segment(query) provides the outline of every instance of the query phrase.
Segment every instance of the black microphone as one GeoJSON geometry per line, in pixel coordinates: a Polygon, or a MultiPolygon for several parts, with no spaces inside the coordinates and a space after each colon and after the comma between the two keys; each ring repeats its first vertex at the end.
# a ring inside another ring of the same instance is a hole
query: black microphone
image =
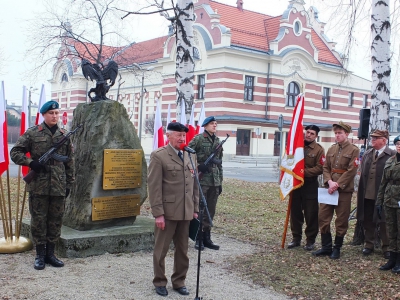
{"type": "Polygon", "coordinates": [[[186,151],[189,153],[194,154],[196,154],[196,151],[184,144],[181,144],[180,147],[181,150],[186,151]]]}

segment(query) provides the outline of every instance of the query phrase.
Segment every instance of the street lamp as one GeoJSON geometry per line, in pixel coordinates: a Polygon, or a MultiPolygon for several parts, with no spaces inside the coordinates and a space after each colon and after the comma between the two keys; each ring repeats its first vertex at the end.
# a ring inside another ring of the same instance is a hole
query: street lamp
{"type": "Polygon", "coordinates": [[[141,90],[140,106],[139,121],[139,139],[141,143],[142,124],[142,116],[143,104],[144,86],[144,75],[145,71],[150,71],[154,69],[154,67],[150,67],[146,69],[143,69],[139,64],[135,63],[132,65],[142,71],[142,75],[141,90]]]}
{"type": "Polygon", "coordinates": [[[31,98],[32,92],[36,91],[37,90],[39,89],[31,87],[29,89],[28,106],[28,128],[31,127],[31,105],[32,103],[31,98]]]}

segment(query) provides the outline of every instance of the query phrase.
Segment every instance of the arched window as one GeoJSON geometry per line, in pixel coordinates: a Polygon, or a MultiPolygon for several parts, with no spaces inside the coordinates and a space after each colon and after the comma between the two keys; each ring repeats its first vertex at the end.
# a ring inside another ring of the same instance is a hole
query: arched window
{"type": "Polygon", "coordinates": [[[199,48],[193,47],[193,58],[196,59],[200,59],[200,53],[198,49],[199,48]]]}
{"type": "Polygon", "coordinates": [[[290,107],[294,107],[296,103],[296,98],[300,91],[298,84],[294,82],[290,82],[287,89],[287,94],[286,101],[285,105],[290,107]]]}
{"type": "Polygon", "coordinates": [[[61,80],[61,82],[68,82],[68,77],[66,73],[63,73],[61,80]]]}

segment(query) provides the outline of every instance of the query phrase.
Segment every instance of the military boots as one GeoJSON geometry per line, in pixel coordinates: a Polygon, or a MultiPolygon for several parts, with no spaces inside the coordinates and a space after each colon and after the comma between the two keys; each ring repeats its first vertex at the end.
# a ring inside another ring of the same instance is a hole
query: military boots
{"type": "Polygon", "coordinates": [[[46,253],[45,262],[53,266],[54,267],[63,267],[64,265],[64,263],[60,260],[55,257],[54,252],[55,248],[55,244],[53,243],[48,242],[46,248],[46,253]]]}
{"type": "Polygon", "coordinates": [[[396,263],[394,267],[393,267],[391,271],[394,273],[399,274],[400,274],[400,255],[397,253],[396,263]]]}
{"type": "Polygon", "coordinates": [[[343,244],[344,237],[335,236],[335,240],[332,253],[330,256],[330,259],[339,259],[340,257],[340,250],[343,244]]]}
{"type": "Polygon", "coordinates": [[[397,262],[397,258],[398,256],[396,252],[390,251],[390,256],[388,261],[383,265],[378,268],[381,270],[382,270],[386,271],[391,269],[394,268],[397,262]]]}
{"type": "Polygon", "coordinates": [[[43,270],[45,267],[46,246],[47,245],[42,244],[38,244],[37,246],[36,244],[36,256],[34,264],[34,269],[39,270],[43,270]]]}
{"type": "Polygon", "coordinates": [[[312,252],[312,255],[317,256],[330,256],[332,253],[332,237],[330,232],[328,233],[321,234],[321,242],[322,246],[319,250],[312,252]]]}
{"type": "Polygon", "coordinates": [[[203,232],[203,241],[204,247],[206,247],[213,250],[219,250],[220,246],[218,245],[213,243],[211,239],[211,234],[210,230],[208,230],[203,232]]]}

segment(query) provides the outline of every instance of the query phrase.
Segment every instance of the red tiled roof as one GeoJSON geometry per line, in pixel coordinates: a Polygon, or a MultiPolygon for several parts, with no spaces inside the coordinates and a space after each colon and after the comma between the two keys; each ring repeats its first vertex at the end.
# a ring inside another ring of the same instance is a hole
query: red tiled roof
{"type": "MultiPolygon", "coordinates": [[[[100,45],[87,43],[85,44],[79,42],[75,42],[74,47],[76,50],[80,55],[82,57],[92,62],[94,62],[99,51],[99,49],[100,45]]],[[[115,47],[104,45],[102,47],[102,60],[112,57],[122,48],[120,47],[115,47]]]]}
{"type": "Polygon", "coordinates": [[[278,35],[279,31],[279,27],[281,16],[276,16],[278,17],[274,17],[267,19],[264,21],[266,29],[266,33],[268,40],[268,44],[275,39],[278,35]]]}
{"type": "Polygon", "coordinates": [[[314,45],[318,50],[318,56],[319,62],[327,63],[337,65],[341,65],[341,62],[336,58],[328,47],[317,33],[313,30],[312,31],[312,41],[314,45]]]}

